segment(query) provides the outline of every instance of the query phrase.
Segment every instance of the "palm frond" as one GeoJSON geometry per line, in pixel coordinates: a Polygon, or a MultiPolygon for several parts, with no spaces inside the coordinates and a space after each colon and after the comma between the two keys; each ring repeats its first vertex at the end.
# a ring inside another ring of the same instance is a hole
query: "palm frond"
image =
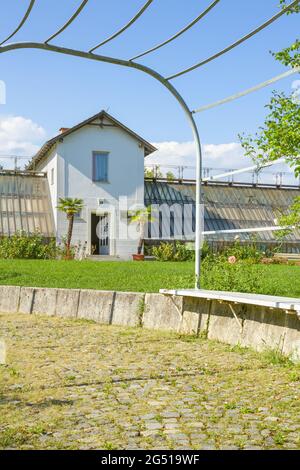
{"type": "Polygon", "coordinates": [[[83,200],[78,198],[70,198],[66,197],[68,198],[59,198],[59,203],[57,207],[61,212],[64,212],[68,214],[73,215],[77,213],[83,208],[84,204],[83,200]]]}

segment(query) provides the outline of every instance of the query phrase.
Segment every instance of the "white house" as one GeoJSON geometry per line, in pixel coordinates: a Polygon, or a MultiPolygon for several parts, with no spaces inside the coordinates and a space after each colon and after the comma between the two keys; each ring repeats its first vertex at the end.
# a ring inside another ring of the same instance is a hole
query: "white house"
{"type": "Polygon", "coordinates": [[[137,230],[129,226],[128,208],[144,204],[144,158],[156,150],[155,147],[104,111],[97,114],[71,128],[62,128],[57,136],[45,143],[31,161],[28,168],[47,173],[49,183],[57,241],[59,241],[65,236],[67,228],[66,216],[57,210],[58,198],[73,197],[83,198],[84,208],[75,218],[72,243],[87,243],[89,253],[130,258],[132,254],[136,253],[138,234],[137,230]]]}

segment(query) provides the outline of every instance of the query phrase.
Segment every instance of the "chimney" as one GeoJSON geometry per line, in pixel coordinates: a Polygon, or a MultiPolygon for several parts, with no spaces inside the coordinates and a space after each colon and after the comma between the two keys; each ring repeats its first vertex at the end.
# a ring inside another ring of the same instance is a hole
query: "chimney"
{"type": "Polygon", "coordinates": [[[61,134],[69,130],[69,128],[67,128],[63,127],[59,129],[59,131],[61,134]]]}

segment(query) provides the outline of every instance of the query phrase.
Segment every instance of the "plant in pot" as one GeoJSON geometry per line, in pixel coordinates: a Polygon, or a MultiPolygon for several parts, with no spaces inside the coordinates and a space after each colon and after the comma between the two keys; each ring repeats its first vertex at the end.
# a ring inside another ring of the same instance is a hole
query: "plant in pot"
{"type": "Polygon", "coordinates": [[[132,255],[134,261],[144,261],[144,254],[142,253],[144,245],[145,232],[145,228],[148,223],[152,221],[151,212],[151,206],[147,207],[144,207],[140,209],[134,211],[130,213],[131,218],[130,223],[137,223],[137,231],[139,231],[140,235],[137,249],[137,253],[132,255]]]}

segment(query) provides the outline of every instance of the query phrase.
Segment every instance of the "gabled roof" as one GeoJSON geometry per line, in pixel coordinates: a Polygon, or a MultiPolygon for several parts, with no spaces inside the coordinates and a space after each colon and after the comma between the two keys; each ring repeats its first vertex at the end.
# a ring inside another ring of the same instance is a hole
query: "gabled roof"
{"type": "Polygon", "coordinates": [[[35,168],[37,164],[41,162],[42,160],[57,142],[76,131],[98,119],[101,121],[105,118],[110,121],[116,126],[121,128],[139,141],[144,146],[145,150],[145,156],[149,155],[157,150],[154,146],[130,129],[110,115],[106,111],[102,110],[102,111],[89,118],[74,126],[59,134],[45,143],[36,154],[29,163],[27,167],[29,169],[35,168]]]}

